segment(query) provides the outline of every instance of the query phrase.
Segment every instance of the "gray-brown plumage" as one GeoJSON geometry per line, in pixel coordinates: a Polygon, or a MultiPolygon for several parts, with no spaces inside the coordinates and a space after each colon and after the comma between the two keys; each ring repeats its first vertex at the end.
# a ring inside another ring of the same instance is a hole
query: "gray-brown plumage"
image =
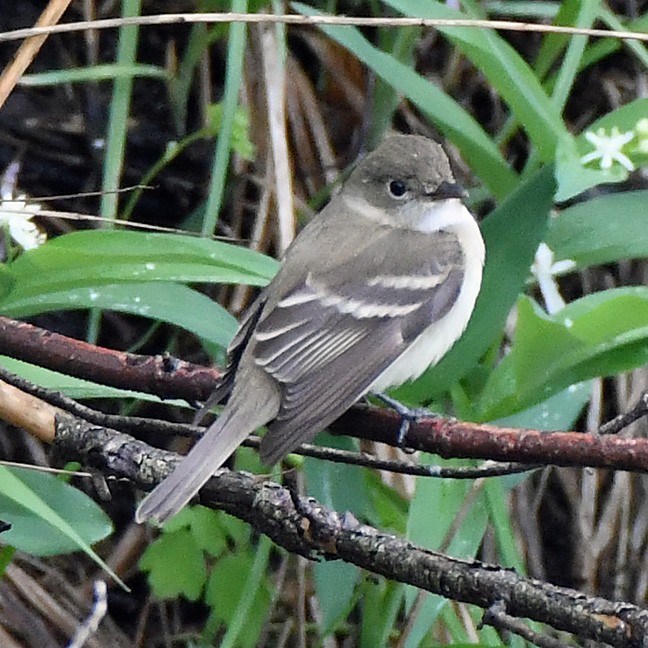
{"type": "Polygon", "coordinates": [[[480,285],[485,250],[477,225],[462,203],[445,154],[439,145],[419,136],[392,135],[382,145],[357,166],[342,189],[297,238],[287,252],[279,272],[248,310],[228,351],[230,361],[217,396],[219,400],[232,393],[222,413],[178,467],[139,505],[136,520],[154,519],[162,522],[184,506],[241,442],[258,427],[271,422],[259,450],[264,463],[273,464],[335,420],[363,395],[415,378],[442,357],[466,328],[480,285]]]}

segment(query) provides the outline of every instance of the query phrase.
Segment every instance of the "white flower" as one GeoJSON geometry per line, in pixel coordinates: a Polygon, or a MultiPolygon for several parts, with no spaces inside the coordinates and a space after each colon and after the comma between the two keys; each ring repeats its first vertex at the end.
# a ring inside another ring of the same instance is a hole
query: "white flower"
{"type": "Polygon", "coordinates": [[[26,198],[23,194],[13,199],[4,199],[0,200],[0,226],[5,226],[9,231],[11,238],[25,250],[31,249],[42,245],[46,239],[46,234],[39,229],[35,223],[30,220],[40,211],[41,207],[38,203],[27,203],[26,198]]]}
{"type": "Polygon", "coordinates": [[[614,161],[616,161],[629,171],[633,171],[635,168],[633,163],[622,151],[623,146],[632,140],[636,134],[632,131],[628,131],[622,134],[617,127],[613,127],[610,132],[609,136],[605,134],[605,129],[599,128],[597,132],[587,131],[584,136],[595,148],[595,150],[583,156],[579,161],[584,165],[595,160],[600,159],[600,169],[610,169],[614,161]]]}
{"type": "Polygon", "coordinates": [[[554,278],[555,275],[565,273],[573,269],[576,265],[573,260],[565,260],[554,262],[554,253],[543,241],[539,246],[536,252],[534,262],[531,267],[531,271],[536,278],[545,303],[546,309],[549,314],[553,314],[559,311],[566,305],[559,292],[557,283],[554,278]]]}

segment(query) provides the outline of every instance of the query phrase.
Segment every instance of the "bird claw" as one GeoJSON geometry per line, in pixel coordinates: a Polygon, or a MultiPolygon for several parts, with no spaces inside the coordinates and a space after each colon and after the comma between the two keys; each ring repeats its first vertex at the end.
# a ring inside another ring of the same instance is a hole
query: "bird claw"
{"type": "Polygon", "coordinates": [[[379,400],[388,407],[398,413],[401,419],[397,436],[396,443],[397,447],[407,453],[413,453],[415,450],[405,447],[406,438],[412,424],[423,418],[440,418],[439,414],[428,409],[420,407],[416,408],[411,408],[385,394],[380,393],[373,395],[379,400]]]}

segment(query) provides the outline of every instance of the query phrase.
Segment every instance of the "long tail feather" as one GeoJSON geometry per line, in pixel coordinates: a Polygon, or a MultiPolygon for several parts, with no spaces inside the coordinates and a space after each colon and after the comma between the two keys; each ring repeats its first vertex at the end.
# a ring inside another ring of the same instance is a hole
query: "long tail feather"
{"type": "Polygon", "coordinates": [[[243,440],[258,427],[264,424],[276,414],[277,407],[272,399],[268,399],[261,406],[251,407],[249,403],[243,406],[231,401],[219,417],[207,430],[203,436],[169,476],[156,487],[141,503],[136,512],[135,519],[139,523],[149,520],[154,520],[161,524],[174,515],[190,501],[213,474],[227,459],[243,440]]]}

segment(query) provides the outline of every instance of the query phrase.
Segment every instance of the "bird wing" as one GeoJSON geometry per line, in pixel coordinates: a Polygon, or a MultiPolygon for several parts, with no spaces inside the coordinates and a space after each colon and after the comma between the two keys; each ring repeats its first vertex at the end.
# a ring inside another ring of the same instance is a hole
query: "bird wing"
{"type": "Polygon", "coordinates": [[[282,390],[281,408],[262,444],[262,459],[268,463],[272,463],[337,418],[365,393],[380,374],[396,360],[427,327],[445,315],[455,302],[463,281],[463,254],[455,234],[440,231],[435,239],[423,233],[404,231],[400,236],[370,242],[345,264],[345,273],[316,263],[302,282],[284,295],[271,310],[260,319],[252,337],[255,363],[280,383],[282,390]],[[366,267],[380,268],[380,274],[367,276],[366,267]]]}

